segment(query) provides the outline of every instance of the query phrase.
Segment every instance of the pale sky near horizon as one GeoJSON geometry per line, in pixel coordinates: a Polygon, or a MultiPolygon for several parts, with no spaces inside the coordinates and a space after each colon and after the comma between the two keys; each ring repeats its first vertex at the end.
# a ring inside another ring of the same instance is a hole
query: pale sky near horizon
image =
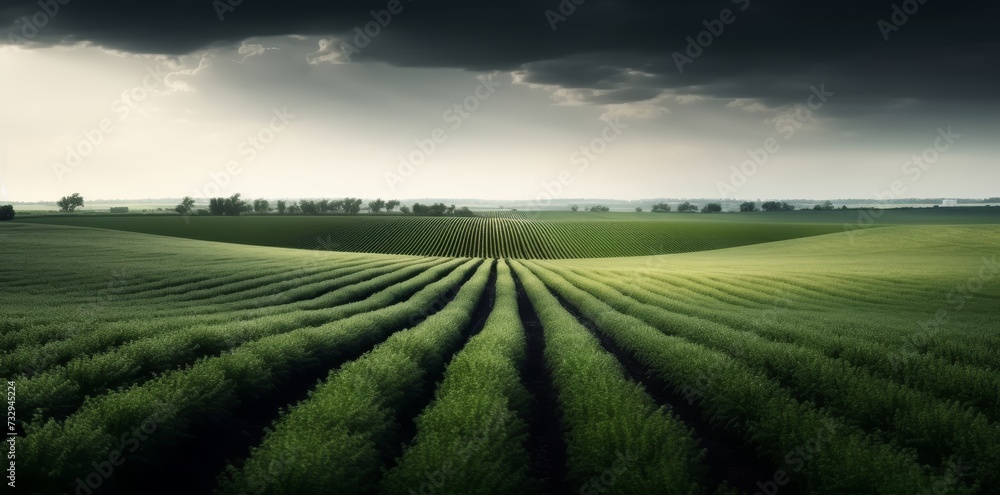
{"type": "Polygon", "coordinates": [[[953,20],[984,18],[982,14],[926,4],[885,39],[877,21],[892,18],[891,2],[867,7],[854,15],[823,20],[840,26],[844,39],[831,39],[825,27],[787,23],[813,15],[789,4],[737,0],[687,6],[685,11],[635,13],[638,2],[592,2],[553,25],[544,8],[558,9],[560,2],[510,9],[524,15],[461,17],[456,8],[439,15],[408,2],[359,53],[347,57],[345,43],[357,43],[353,28],[373,21],[369,9],[386,9],[388,2],[370,2],[351,11],[275,12],[245,3],[219,16],[210,2],[173,4],[207,18],[181,22],[162,14],[113,11],[117,19],[98,15],[104,7],[67,3],[34,36],[18,38],[26,16],[41,11],[32,1],[0,9],[0,90],[5,118],[0,119],[0,201],[50,201],[74,191],[93,198],[207,197],[239,192],[248,197],[480,198],[485,199],[707,197],[744,198],[945,197],[1000,197],[998,97],[995,92],[998,37],[969,25],[953,30],[953,20]],[[675,56],[725,8],[736,18],[680,71],[675,56]],[[798,37],[775,41],[760,29],[779,25],[798,37]],[[636,39],[592,39],[602,26],[636,39]],[[654,29],[645,18],[670,15],[670,26],[654,29]],[[441,28],[448,15],[464,21],[441,28]]]}

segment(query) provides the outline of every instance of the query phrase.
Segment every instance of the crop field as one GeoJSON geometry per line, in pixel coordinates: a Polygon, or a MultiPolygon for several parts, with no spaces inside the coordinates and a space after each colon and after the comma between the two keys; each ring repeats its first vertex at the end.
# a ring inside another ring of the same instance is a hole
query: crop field
{"type": "Polygon", "coordinates": [[[544,214],[535,217],[506,213],[473,218],[353,217],[192,217],[189,225],[178,217],[50,217],[0,224],[0,368],[13,398],[18,483],[31,493],[404,494],[542,493],[577,494],[995,494],[1000,492],[1000,233],[995,216],[922,217],[888,212],[876,228],[844,229],[857,220],[857,211],[763,215],[544,214]]]}
{"type": "Polygon", "coordinates": [[[185,218],[176,215],[154,216],[55,216],[29,219],[31,223],[66,225],[111,229],[205,240],[269,246],[371,253],[463,257],[555,259],[653,255],[708,250],[811,236],[877,226],[920,224],[1000,224],[1000,208],[956,208],[950,209],[893,210],[878,213],[877,219],[858,211],[815,212],[811,211],[747,214],[683,214],[560,212],[521,213],[517,212],[489,212],[473,218],[399,216],[393,215],[327,216],[279,216],[275,215],[231,217],[193,216],[185,218]]]}

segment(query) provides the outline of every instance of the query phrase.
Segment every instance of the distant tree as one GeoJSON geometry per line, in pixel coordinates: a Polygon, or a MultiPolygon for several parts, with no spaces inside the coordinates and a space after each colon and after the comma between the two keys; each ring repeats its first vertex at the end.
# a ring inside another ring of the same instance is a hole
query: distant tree
{"type": "Polygon", "coordinates": [[[400,212],[403,214],[410,214],[411,212],[411,210],[409,206],[404,205],[400,207],[400,212]]]}
{"type": "Polygon", "coordinates": [[[722,211],[722,206],[718,203],[707,203],[701,210],[702,213],[717,213],[722,211]]]}
{"type": "Polygon", "coordinates": [[[570,206],[572,212],[577,212],[579,208],[579,206],[575,204],[570,206]]]}
{"type": "Polygon", "coordinates": [[[359,214],[363,200],[356,198],[349,198],[351,197],[343,199],[343,209],[345,213],[352,214],[359,214]]]}
{"type": "Polygon", "coordinates": [[[306,200],[302,199],[304,200],[300,200],[299,205],[302,214],[313,215],[318,213],[318,209],[317,202],[313,200],[306,200]]]}
{"type": "Polygon", "coordinates": [[[344,212],[344,204],[345,204],[344,200],[332,200],[329,204],[329,211],[333,213],[344,212]]]}
{"type": "Polygon", "coordinates": [[[841,205],[843,206],[839,209],[843,210],[847,210],[848,209],[846,205],[841,205]]]}
{"type": "Polygon", "coordinates": [[[382,209],[386,206],[386,202],[380,198],[369,202],[368,205],[371,213],[380,213],[382,209]]]}
{"type": "Polygon", "coordinates": [[[595,212],[606,212],[610,211],[610,208],[606,206],[602,205],[595,205],[591,207],[590,207],[588,211],[595,212]]]}
{"type": "Polygon", "coordinates": [[[301,209],[298,203],[299,202],[293,201],[288,207],[288,213],[293,215],[301,213],[301,209]]]}
{"type": "Polygon", "coordinates": [[[682,213],[685,212],[698,212],[698,207],[686,201],[678,205],[677,211],[682,213]]]}
{"type": "Polygon", "coordinates": [[[472,211],[467,207],[461,207],[454,211],[454,215],[458,217],[474,217],[476,216],[473,211],[472,211]]]}
{"type": "Polygon", "coordinates": [[[815,206],[814,204],[813,210],[820,211],[818,210],[823,210],[822,206],[818,204],[816,204],[815,206]]]}
{"type": "Polygon", "coordinates": [[[426,205],[419,203],[415,203],[412,208],[412,214],[420,216],[444,216],[449,209],[449,207],[442,203],[435,203],[431,205],[426,205]]]}
{"type": "Polygon", "coordinates": [[[7,221],[12,220],[15,216],[15,211],[12,205],[4,205],[0,207],[0,221],[7,221]]]}
{"type": "Polygon", "coordinates": [[[448,206],[446,209],[445,213],[448,214],[454,214],[456,207],[453,203],[452,205],[448,206]]]}
{"type": "Polygon", "coordinates": [[[78,193],[74,193],[70,196],[63,196],[56,204],[60,207],[61,211],[67,212],[71,212],[75,210],[75,208],[84,206],[84,198],[78,193]]]}
{"type": "Polygon", "coordinates": [[[222,200],[222,206],[223,214],[230,216],[238,216],[247,209],[247,202],[241,199],[241,193],[234,193],[236,194],[222,200]]]}
{"type": "Polygon", "coordinates": [[[191,213],[194,205],[195,204],[195,200],[189,196],[186,196],[182,198],[182,201],[173,209],[177,212],[182,215],[187,215],[191,213]]]}
{"type": "Polygon", "coordinates": [[[671,206],[666,203],[662,202],[653,205],[651,211],[654,212],[671,212],[671,206]]]}
{"type": "Polygon", "coordinates": [[[225,198],[210,198],[209,207],[209,213],[212,215],[224,215],[224,206],[225,198]]]}
{"type": "Polygon", "coordinates": [[[284,215],[287,209],[287,204],[285,200],[278,200],[277,203],[277,209],[278,213],[284,215]]]}
{"type": "Polygon", "coordinates": [[[319,213],[324,214],[329,212],[331,207],[329,199],[322,199],[317,202],[317,209],[319,213]]]}
{"type": "Polygon", "coordinates": [[[764,211],[791,211],[795,209],[794,206],[790,205],[786,202],[769,201],[762,203],[761,208],[764,211]]]}
{"type": "Polygon", "coordinates": [[[393,199],[386,202],[385,205],[386,210],[391,213],[394,209],[400,205],[400,201],[398,200],[393,199]]]}
{"type": "Polygon", "coordinates": [[[270,205],[268,201],[264,199],[258,199],[253,202],[253,211],[256,213],[267,213],[271,211],[270,205]]]}
{"type": "Polygon", "coordinates": [[[637,212],[642,212],[643,210],[643,208],[641,207],[636,207],[635,210],[637,212]]]}
{"type": "Polygon", "coordinates": [[[757,205],[753,202],[745,202],[740,204],[739,211],[742,212],[751,212],[758,211],[757,205]]]}
{"type": "Polygon", "coordinates": [[[832,202],[828,200],[826,200],[822,205],[821,209],[826,210],[833,210],[834,206],[832,202]]]}

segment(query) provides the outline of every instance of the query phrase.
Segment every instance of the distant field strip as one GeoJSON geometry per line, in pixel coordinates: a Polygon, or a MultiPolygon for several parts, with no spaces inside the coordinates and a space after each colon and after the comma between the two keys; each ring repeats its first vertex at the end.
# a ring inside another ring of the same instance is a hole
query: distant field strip
{"type": "Polygon", "coordinates": [[[30,219],[33,224],[56,224],[121,230],[178,237],[256,245],[351,252],[427,256],[538,259],[589,258],[654,255],[716,249],[811,236],[844,231],[843,225],[829,223],[789,222],[750,221],[735,218],[706,220],[695,215],[629,215],[615,222],[588,212],[579,212],[577,218],[555,215],[529,215],[513,212],[498,212],[476,217],[421,217],[385,215],[287,217],[279,216],[213,217],[191,217],[189,224],[179,217],[49,217],[30,219]]]}
{"type": "MultiPolygon", "coordinates": [[[[568,222],[556,226],[506,213],[452,223],[471,227],[432,246],[437,253],[465,243],[478,249],[523,249],[527,258],[439,257],[307,251],[48,225],[0,225],[3,253],[0,373],[17,384],[18,482],[32,493],[74,493],[82,482],[92,493],[353,494],[581,493],[750,494],[782,481],[780,493],[951,493],[981,495],[1000,494],[1000,333],[997,326],[1000,297],[1000,226],[905,226],[692,253],[607,259],[544,259],[545,247],[519,240],[573,235],[568,222]],[[502,227],[498,236],[486,235],[491,221],[502,227]]],[[[413,222],[414,236],[433,227],[413,222]]],[[[599,228],[621,234],[609,221],[599,228]]]]}

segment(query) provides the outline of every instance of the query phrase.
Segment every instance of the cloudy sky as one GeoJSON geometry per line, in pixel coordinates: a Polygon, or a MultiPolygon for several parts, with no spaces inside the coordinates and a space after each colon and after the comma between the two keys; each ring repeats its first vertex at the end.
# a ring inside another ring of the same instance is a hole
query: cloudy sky
{"type": "Polygon", "coordinates": [[[995,27],[1000,8],[996,3],[934,0],[809,2],[749,0],[700,1],[520,0],[497,2],[386,0],[359,2],[232,0],[152,0],[148,2],[63,0],[12,0],[0,4],[0,201],[52,200],[75,191],[89,198],[205,197],[240,192],[249,197],[474,197],[487,199],[705,197],[747,198],[924,197],[983,197],[1000,195],[1000,32],[995,27]]]}

